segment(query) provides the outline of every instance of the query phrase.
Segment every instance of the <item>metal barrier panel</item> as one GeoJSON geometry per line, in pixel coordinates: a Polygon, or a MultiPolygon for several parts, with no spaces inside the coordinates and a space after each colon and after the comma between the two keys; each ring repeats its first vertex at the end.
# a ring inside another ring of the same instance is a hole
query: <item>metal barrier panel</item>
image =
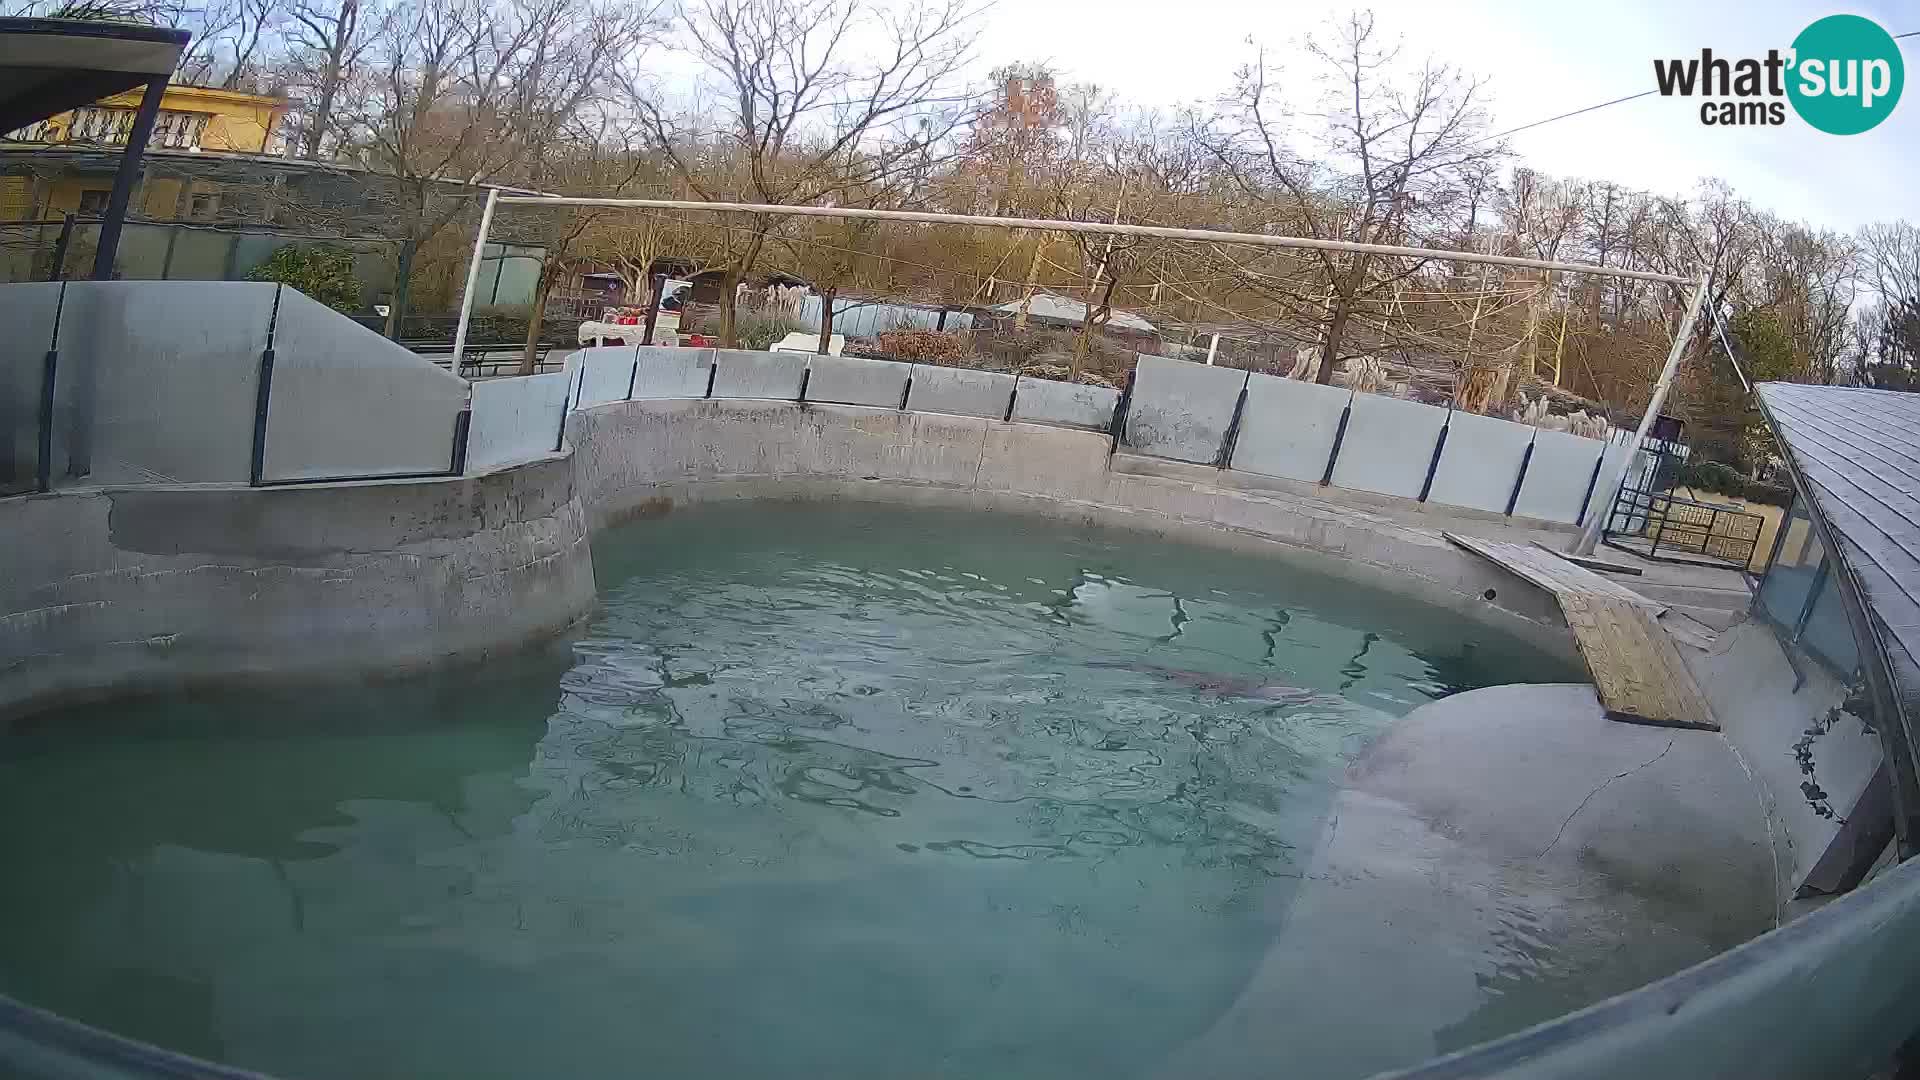
{"type": "MultiPolygon", "coordinates": [[[[1606,490],[1622,460],[1628,457],[1629,443],[1620,439],[1608,441],[1602,456],[1600,468],[1593,478],[1592,488],[1584,508],[1583,516],[1598,513],[1609,513],[1618,490],[1606,490]]],[[[1630,467],[1623,476],[1623,484],[1630,486],[1642,486],[1635,474],[1641,470],[1630,467]]],[[[1643,513],[1636,519],[1626,519],[1621,523],[1630,531],[1636,531],[1645,521],[1643,513]]],[[[1642,451],[1637,457],[1644,459],[1650,456],[1642,451]]]]}
{"type": "Polygon", "coordinates": [[[1001,419],[1007,417],[1017,378],[1010,374],[949,367],[914,365],[907,407],[912,410],[1001,419]]]}
{"type": "Polygon", "coordinates": [[[1579,520],[1594,467],[1607,445],[1601,441],[1550,430],[1538,430],[1526,474],[1513,508],[1515,515],[1568,524],[1579,520]]]}
{"type": "Polygon", "coordinates": [[[906,363],[859,358],[815,355],[810,358],[805,400],[827,403],[899,408],[903,402],[914,366],[906,363]]]}
{"type": "Polygon", "coordinates": [[[629,386],[634,380],[637,345],[593,347],[582,349],[575,354],[582,371],[574,408],[584,408],[627,399],[629,386]]]}
{"type": "Polygon", "coordinates": [[[1020,376],[1015,385],[1012,420],[1044,423],[1106,431],[1111,425],[1121,392],[1112,388],[1071,383],[1020,376]]]}
{"type": "Polygon", "coordinates": [[[1348,389],[1311,383],[1265,374],[1252,374],[1246,384],[1247,398],[1231,463],[1233,469],[1308,482],[1318,483],[1324,476],[1343,413],[1354,395],[1348,389]]]}
{"type": "Polygon", "coordinates": [[[1330,482],[1338,487],[1416,499],[1424,487],[1435,441],[1447,418],[1447,410],[1412,401],[1362,393],[1353,395],[1349,423],[1330,482]]]}
{"type": "Polygon", "coordinates": [[[457,418],[468,406],[468,383],[292,288],[282,290],[273,338],[274,352],[261,472],[265,482],[431,474],[452,471],[457,418]]]}
{"type": "Polygon", "coordinates": [[[717,350],[661,347],[640,347],[635,355],[637,366],[632,372],[632,399],[706,398],[717,350]]]}
{"type": "Polygon", "coordinates": [[[1456,411],[1449,418],[1447,435],[1428,495],[1427,501],[1497,513],[1504,513],[1528,445],[1533,442],[1534,428],[1492,417],[1456,411]]]}
{"type": "Polygon", "coordinates": [[[1247,385],[1248,373],[1237,369],[1210,366],[1141,353],[1136,362],[1135,381],[1123,432],[1126,446],[1139,453],[1196,463],[1213,464],[1219,457],[1237,407],[1241,390],[1247,385]]]}
{"type": "Polygon", "coordinates": [[[171,482],[246,482],[250,476],[261,355],[267,347],[277,284],[243,282],[91,281],[68,283],[61,321],[59,369],[56,390],[54,485],[171,482]]]}
{"type": "Polygon", "coordinates": [[[808,377],[809,354],[763,352],[740,350],[716,350],[711,396],[717,398],[744,398],[794,401],[799,399],[808,377]]]}
{"type": "Polygon", "coordinates": [[[540,375],[487,380],[474,383],[471,389],[471,414],[466,471],[471,476],[502,465],[531,460],[556,451],[568,393],[568,374],[562,371],[540,375]]]}
{"type": "Polygon", "coordinates": [[[54,343],[56,311],[60,302],[61,283],[24,283],[0,285],[0,327],[4,327],[8,343],[5,362],[0,365],[0,496],[36,490],[38,479],[42,397],[46,354],[54,343]]]}

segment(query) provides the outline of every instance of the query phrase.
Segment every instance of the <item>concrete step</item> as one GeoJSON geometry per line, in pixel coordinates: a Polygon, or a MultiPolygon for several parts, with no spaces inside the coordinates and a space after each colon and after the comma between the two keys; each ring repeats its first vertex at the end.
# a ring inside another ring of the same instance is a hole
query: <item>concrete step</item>
{"type": "Polygon", "coordinates": [[[1745,611],[1750,605],[1751,595],[1744,587],[1728,588],[1656,583],[1622,577],[1614,579],[1634,591],[1652,600],[1671,605],[1682,605],[1731,611],[1745,611]]]}

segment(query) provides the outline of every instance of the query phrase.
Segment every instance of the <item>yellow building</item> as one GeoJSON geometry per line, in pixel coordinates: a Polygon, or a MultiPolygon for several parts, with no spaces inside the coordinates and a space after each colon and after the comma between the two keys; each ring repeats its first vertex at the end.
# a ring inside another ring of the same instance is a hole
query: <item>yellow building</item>
{"type": "MultiPolygon", "coordinates": [[[[220,186],[212,182],[165,176],[157,165],[164,156],[210,154],[276,154],[282,149],[280,125],[289,103],[281,98],[197,86],[171,85],[165,90],[149,145],[150,163],[132,206],[131,214],[153,220],[212,220],[219,214],[220,186]]],[[[50,177],[0,176],[0,221],[48,220],[70,212],[85,217],[103,214],[113,178],[110,170],[67,170],[50,177]]],[[[142,93],[135,89],[6,135],[7,149],[117,147],[126,143],[142,93]]]]}

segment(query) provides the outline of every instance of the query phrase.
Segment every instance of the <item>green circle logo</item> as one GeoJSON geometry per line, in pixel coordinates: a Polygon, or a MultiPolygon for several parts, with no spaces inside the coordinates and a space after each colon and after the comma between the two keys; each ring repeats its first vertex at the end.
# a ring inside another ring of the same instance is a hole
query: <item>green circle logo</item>
{"type": "Polygon", "coordinates": [[[1811,126],[1829,134],[1850,135],[1868,131],[1890,115],[1899,99],[1904,81],[1903,59],[1898,44],[1888,32],[1868,18],[1845,14],[1825,17],[1809,25],[1793,42],[1794,58],[1786,92],[1796,112],[1811,126]]]}

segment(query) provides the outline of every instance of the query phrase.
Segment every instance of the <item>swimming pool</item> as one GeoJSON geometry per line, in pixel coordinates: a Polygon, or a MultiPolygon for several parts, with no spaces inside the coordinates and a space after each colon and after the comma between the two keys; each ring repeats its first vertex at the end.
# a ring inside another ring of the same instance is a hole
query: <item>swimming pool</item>
{"type": "MultiPolygon", "coordinates": [[[[603,610],[568,647],[433,676],[369,685],[182,698],[70,710],[19,724],[0,749],[0,853],[16,886],[0,892],[0,991],[115,1031],[291,1077],[654,1075],[1025,1076],[1149,1075],[1160,1071],[1233,1003],[1285,916],[1342,768],[1398,715],[1451,692],[1499,683],[1579,680],[1563,662],[1440,610],[1273,561],[1006,515],[780,503],[705,506],[600,534],[594,548],[603,610]]],[[[1248,1076],[1285,1065],[1249,1050],[1248,1076]]]]}

